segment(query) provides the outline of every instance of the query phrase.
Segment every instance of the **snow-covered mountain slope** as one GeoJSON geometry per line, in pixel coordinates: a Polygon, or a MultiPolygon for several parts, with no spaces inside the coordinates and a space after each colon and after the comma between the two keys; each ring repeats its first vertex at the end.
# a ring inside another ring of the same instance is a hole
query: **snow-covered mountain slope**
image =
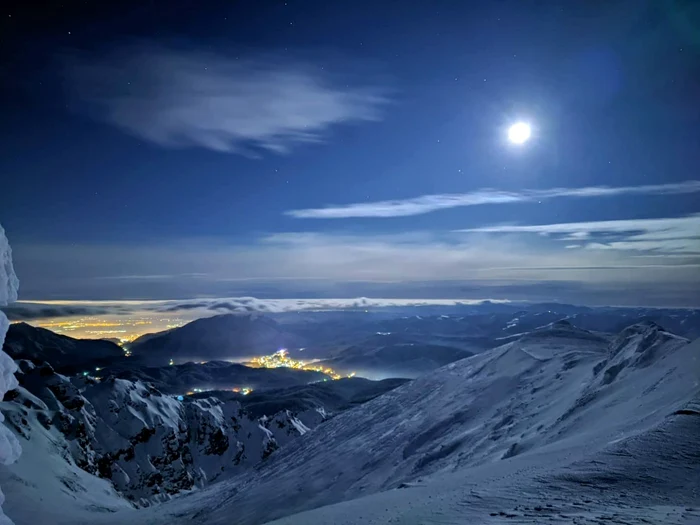
{"type": "MultiPolygon", "coordinates": [[[[187,495],[160,507],[158,516],[148,515],[148,523],[206,522],[213,525],[230,523],[234,515],[238,524],[254,524],[346,500],[375,495],[283,520],[289,523],[461,523],[471,507],[482,522],[505,520],[520,503],[518,493],[528,494],[521,500],[530,510],[517,510],[519,517],[530,511],[535,524],[540,515],[552,516],[553,510],[537,510],[535,503],[559,511],[563,493],[571,498],[580,484],[581,493],[596,494],[597,513],[610,504],[611,513],[626,511],[624,503],[594,487],[610,487],[618,479],[625,491],[642,491],[645,483],[628,483],[630,469],[640,471],[645,461],[671,473],[698,466],[698,434],[692,435],[693,422],[672,422],[697,397],[700,386],[700,345],[669,335],[653,324],[632,327],[613,340],[558,322],[491,351],[450,364],[337,417],[284,448],[255,470],[200,492],[187,495]],[[598,458],[611,458],[626,447],[637,447],[642,457],[596,467],[598,458]],[[674,440],[685,443],[686,450],[674,453],[662,443],[674,440]],[[684,428],[682,435],[668,437],[676,424],[684,428]],[[616,473],[606,478],[606,468],[616,473]],[[588,473],[579,473],[587,465],[588,473]]],[[[698,505],[700,497],[691,485],[673,505],[698,505]]],[[[666,480],[666,488],[687,483],[687,478],[666,480]]],[[[566,500],[567,512],[578,499],[566,500]]],[[[627,509],[642,516],[645,510],[627,509]]],[[[640,499],[635,503],[642,508],[646,503],[640,499]]]]}
{"type": "Polygon", "coordinates": [[[76,339],[24,323],[15,323],[10,326],[6,338],[3,350],[15,360],[26,359],[39,364],[47,362],[55,369],[65,373],[76,373],[83,370],[91,370],[96,366],[103,366],[107,364],[114,364],[125,359],[123,350],[113,342],[102,340],[76,339]]]}
{"type": "Polygon", "coordinates": [[[472,353],[462,349],[445,345],[418,342],[401,334],[386,332],[380,332],[349,346],[342,347],[334,352],[329,358],[323,360],[321,364],[342,373],[356,372],[365,377],[414,377],[444,365],[473,355],[472,353]]]}
{"type": "MultiPolygon", "coordinates": [[[[279,524],[542,523],[542,522],[596,524],[618,520],[619,523],[695,523],[700,520],[700,341],[689,344],[652,323],[631,326],[614,338],[573,327],[564,321],[545,326],[493,350],[450,364],[329,419],[315,429],[302,414],[280,411],[274,418],[250,419],[261,431],[251,447],[264,455],[273,439],[278,445],[290,441],[251,469],[231,469],[218,476],[220,483],[182,493],[166,503],[136,510],[103,490],[103,505],[92,507],[99,500],[91,485],[76,480],[76,492],[42,480],[43,486],[26,472],[33,470],[22,461],[0,472],[0,484],[8,484],[8,514],[20,524],[261,524],[279,517],[279,524]],[[58,515],[54,506],[58,500],[62,506],[58,515]]],[[[96,425],[112,429],[120,436],[102,439],[101,447],[133,447],[133,453],[117,453],[115,465],[131,476],[145,475],[147,480],[155,480],[149,464],[167,480],[156,477],[154,486],[166,493],[185,471],[197,486],[197,475],[213,476],[221,458],[234,461],[220,429],[230,416],[230,400],[197,399],[180,403],[136,382],[111,381],[132,386],[84,385],[74,379],[80,397],[87,403],[75,402],[74,390],[62,382],[45,387],[73,417],[90,407],[110,411],[110,400],[122,409],[96,425]],[[165,436],[182,436],[180,425],[190,429],[178,448],[188,451],[198,471],[177,468],[188,463],[184,457],[167,456],[173,450],[165,436]]],[[[17,389],[17,398],[2,405],[13,424],[17,420],[10,412],[24,406],[32,430],[45,427],[40,415],[32,419],[32,406],[48,402],[17,389]]],[[[70,471],[81,432],[66,440],[66,430],[52,435],[55,450],[69,450],[69,456],[63,459],[70,471]]],[[[67,417],[53,415],[66,428],[80,430],[67,417]]],[[[98,457],[105,452],[92,446],[98,457]]]]}
{"type": "Polygon", "coordinates": [[[53,422],[52,411],[48,410],[45,403],[22,387],[14,390],[15,396],[11,402],[2,402],[2,410],[21,443],[23,453],[15,464],[0,469],[0,484],[3,488],[6,498],[4,508],[17,525],[33,523],[56,523],[54,516],[71,516],[77,519],[91,520],[95,516],[114,513],[119,510],[131,510],[133,505],[116,492],[109,480],[101,479],[78,467],[75,456],[82,459],[80,445],[66,437],[53,422]]]}
{"type": "MultiPolygon", "coordinates": [[[[312,409],[317,409],[332,413],[337,413],[366,402],[396,388],[409,380],[396,378],[374,381],[358,377],[337,380],[287,388],[263,391],[256,391],[246,396],[230,393],[217,393],[216,396],[226,400],[229,396],[239,400],[247,412],[257,417],[289,410],[296,413],[312,409]]],[[[206,394],[199,394],[193,397],[204,397],[206,394]]]]}
{"type": "Polygon", "coordinates": [[[281,447],[312,430],[339,410],[364,401],[398,385],[404,381],[371,382],[363,379],[351,379],[298,387],[258,394],[252,399],[228,392],[221,396],[179,398],[163,394],[147,383],[111,378],[99,382],[89,376],[67,377],[57,373],[47,364],[40,366],[20,360],[19,384],[0,405],[9,425],[30,453],[14,465],[0,471],[0,482],[8,485],[8,512],[19,525],[34,523],[39,515],[46,523],[69,523],[97,519],[92,515],[145,506],[167,499],[179,492],[201,487],[254,467],[281,447]],[[65,516],[57,514],[58,507],[71,509],[65,516]],[[251,405],[250,411],[241,405],[241,397],[251,405]]]}
{"type": "Polygon", "coordinates": [[[406,484],[399,488],[320,508],[273,521],[269,525],[302,525],[331,523],[335,525],[392,524],[532,524],[551,523],[585,525],[600,525],[606,523],[632,525],[660,524],[669,525],[695,525],[700,523],[700,458],[698,439],[700,433],[699,398],[695,396],[695,416],[687,416],[683,410],[669,414],[651,428],[608,443],[589,451],[585,442],[567,441],[507,460],[435,475],[418,483],[406,484]]]}
{"type": "MultiPolygon", "coordinates": [[[[0,406],[8,424],[33,454],[5,471],[14,495],[22,495],[22,500],[40,504],[43,497],[39,489],[45,484],[36,482],[37,469],[43,460],[52,469],[58,479],[67,479],[58,492],[70,491],[83,507],[92,505],[102,492],[114,499],[108,508],[124,507],[124,502],[118,502],[117,492],[141,507],[162,500],[181,491],[203,486],[225,476],[252,467],[285,443],[303,434],[329,417],[330,413],[313,409],[302,412],[282,411],[269,417],[253,418],[234,400],[224,402],[214,398],[182,400],[163,394],[148,384],[117,379],[97,382],[90,378],[68,378],[57,373],[47,364],[37,367],[28,361],[21,361],[20,384],[0,406]],[[90,489],[83,498],[84,486],[90,483],[88,473],[111,482],[107,484],[92,478],[100,486],[114,488],[97,493],[90,489]]],[[[13,510],[23,506],[12,497],[10,503],[13,510]]]]}

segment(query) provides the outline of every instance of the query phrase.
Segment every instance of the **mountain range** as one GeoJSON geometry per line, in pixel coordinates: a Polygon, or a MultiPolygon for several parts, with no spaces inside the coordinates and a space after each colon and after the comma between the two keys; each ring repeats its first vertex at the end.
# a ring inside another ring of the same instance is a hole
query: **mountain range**
{"type": "MultiPolygon", "coordinates": [[[[562,313],[536,309],[466,315],[353,317],[342,330],[344,315],[268,319],[257,315],[219,316],[146,337],[103,367],[75,374],[68,371],[92,363],[91,344],[100,360],[103,342],[56,339],[25,325],[16,330],[12,342],[19,386],[9,392],[0,409],[25,451],[17,463],[0,469],[0,483],[7,496],[4,509],[17,525],[41,522],[61,524],[192,523],[256,525],[271,522],[298,525],[312,523],[565,523],[700,523],[700,442],[700,344],[664,328],[639,309],[630,325],[610,331],[631,314],[609,309],[562,313]],[[191,351],[188,341],[207,329],[214,331],[197,348],[197,353],[221,357],[216,351],[272,353],[281,342],[311,345],[292,347],[289,352],[337,368],[352,366],[386,374],[409,371],[411,379],[331,379],[319,372],[282,368],[252,368],[216,359],[168,365],[162,359],[184,360],[191,351]],[[247,395],[229,389],[256,385],[247,395]],[[36,343],[45,340],[60,341],[60,346],[36,343]]],[[[692,335],[695,313],[689,310],[670,317],[692,335]]]]}
{"type": "Polygon", "coordinates": [[[197,320],[178,328],[155,334],[150,334],[134,341],[129,348],[133,356],[151,364],[167,364],[171,358],[179,362],[190,361],[244,359],[256,355],[272,353],[278,349],[290,346],[299,346],[299,340],[292,334],[282,329],[278,323],[272,319],[258,314],[226,314],[197,320]]]}
{"type": "Polygon", "coordinates": [[[163,523],[178,516],[213,524],[224,524],[235,511],[237,524],[253,524],[297,514],[278,523],[402,523],[409,517],[429,523],[486,522],[517,518],[535,523],[550,517],[590,524],[614,516],[648,517],[652,522],[675,523],[698,518],[699,458],[698,377],[700,348],[652,323],[636,324],[611,337],[575,328],[567,323],[555,323],[494,349],[426,374],[322,425],[316,431],[276,453],[261,468],[161,508],[163,523]],[[653,472],[655,477],[639,476],[642,471],[653,472]]]}
{"type": "Polygon", "coordinates": [[[202,397],[174,396],[163,394],[151,384],[112,377],[103,380],[81,375],[70,378],[57,373],[47,364],[40,366],[22,359],[17,375],[20,385],[9,393],[0,407],[8,425],[19,437],[26,453],[6,473],[13,479],[5,484],[15,488],[20,483],[24,498],[40,500],[45,496],[39,490],[48,470],[35,468],[38,457],[46,459],[46,465],[53,467],[52,475],[73,495],[91,491],[91,477],[109,481],[111,487],[104,491],[117,501],[122,497],[138,507],[151,505],[180,492],[203,486],[256,465],[283,445],[307,432],[344,409],[366,401],[399,385],[401,381],[376,383],[361,379],[350,379],[324,384],[324,394],[311,399],[308,392],[313,386],[292,387],[272,397],[259,394],[243,403],[246,396],[210,394],[202,397]],[[47,456],[56,456],[51,462],[47,456]]]}
{"type": "Polygon", "coordinates": [[[311,312],[263,315],[259,314],[227,314],[195,320],[181,327],[157,334],[149,334],[134,341],[129,347],[133,357],[152,365],[166,365],[172,358],[176,364],[191,361],[227,360],[243,362],[254,356],[271,354],[282,348],[288,349],[290,356],[307,361],[317,359],[343,373],[360,372],[370,378],[399,377],[414,377],[453,361],[493,348],[511,338],[563,319],[580,328],[596,332],[615,333],[635,323],[654,322],[681,336],[691,339],[700,337],[700,311],[689,309],[616,308],[593,308],[551,303],[527,305],[487,303],[482,305],[464,305],[453,307],[417,307],[370,311],[311,312]]]}

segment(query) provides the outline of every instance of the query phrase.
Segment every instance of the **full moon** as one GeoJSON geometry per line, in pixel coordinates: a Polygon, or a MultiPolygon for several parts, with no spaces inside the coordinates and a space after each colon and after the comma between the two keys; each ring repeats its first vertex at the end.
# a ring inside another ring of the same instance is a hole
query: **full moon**
{"type": "Polygon", "coordinates": [[[519,122],[510,126],[508,130],[508,137],[510,142],[514,144],[522,144],[526,142],[530,138],[531,134],[531,129],[528,123],[523,122],[519,122]]]}

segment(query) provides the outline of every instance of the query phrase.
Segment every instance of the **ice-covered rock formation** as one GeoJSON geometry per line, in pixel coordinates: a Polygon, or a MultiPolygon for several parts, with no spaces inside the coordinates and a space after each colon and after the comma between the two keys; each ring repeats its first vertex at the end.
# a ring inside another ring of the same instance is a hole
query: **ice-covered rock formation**
{"type": "MultiPolygon", "coordinates": [[[[270,417],[250,415],[237,400],[223,401],[214,397],[193,399],[163,394],[150,384],[111,377],[101,381],[90,376],[67,377],[58,373],[47,363],[38,366],[27,360],[20,360],[17,375],[20,384],[12,391],[11,398],[0,404],[0,410],[25,447],[33,449],[36,457],[44,456],[44,463],[63,463],[59,478],[76,478],[73,467],[109,481],[117,492],[139,507],[162,501],[179,492],[202,486],[253,467],[283,445],[324,421],[326,417],[314,409],[297,412],[282,410],[270,417]]],[[[13,473],[28,486],[35,484],[29,468],[19,468],[13,473]]],[[[75,482],[70,488],[74,493],[85,494],[84,484],[75,482]]]]}
{"type": "MultiPolygon", "coordinates": [[[[0,225],[0,307],[16,300],[19,282],[14,272],[11,249],[3,228],[0,225]]],[[[9,324],[7,317],[0,310],[0,400],[10,390],[17,386],[17,381],[13,375],[17,368],[13,360],[1,350],[9,324]]],[[[18,458],[21,451],[19,443],[13,433],[1,423],[4,419],[0,414],[0,463],[5,464],[13,463],[18,458]]],[[[6,525],[12,523],[0,509],[0,525],[6,525]]],[[[4,500],[4,496],[0,490],[0,505],[4,500]]]]}

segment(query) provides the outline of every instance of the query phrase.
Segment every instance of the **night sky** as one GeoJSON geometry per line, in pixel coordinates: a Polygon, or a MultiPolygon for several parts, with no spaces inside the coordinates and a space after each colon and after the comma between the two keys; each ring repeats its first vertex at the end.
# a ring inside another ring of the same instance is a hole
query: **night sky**
{"type": "Polygon", "coordinates": [[[0,220],[12,244],[22,299],[180,299],[205,296],[494,298],[561,301],[589,304],[700,305],[700,2],[663,0],[597,1],[287,1],[201,2],[176,0],[167,2],[64,2],[50,7],[29,1],[3,7],[0,19],[0,220]],[[531,125],[532,138],[520,146],[507,141],[508,126],[520,121],[531,125]]]}

